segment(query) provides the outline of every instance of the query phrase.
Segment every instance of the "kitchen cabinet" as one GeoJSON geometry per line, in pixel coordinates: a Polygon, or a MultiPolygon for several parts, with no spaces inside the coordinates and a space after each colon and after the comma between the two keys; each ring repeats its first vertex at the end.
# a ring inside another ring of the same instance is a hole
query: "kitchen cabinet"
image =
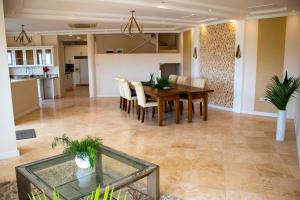
{"type": "Polygon", "coordinates": [[[8,52],[7,50],[8,56],[9,66],[12,67],[20,67],[47,66],[54,66],[53,49],[55,48],[52,46],[38,46],[36,47],[8,47],[8,52]]]}
{"type": "Polygon", "coordinates": [[[13,65],[13,51],[11,50],[7,50],[8,66],[9,64],[10,66],[13,65]]]}
{"type": "Polygon", "coordinates": [[[64,82],[65,90],[69,90],[73,89],[73,72],[69,72],[71,73],[66,73],[64,76],[64,82]]]}

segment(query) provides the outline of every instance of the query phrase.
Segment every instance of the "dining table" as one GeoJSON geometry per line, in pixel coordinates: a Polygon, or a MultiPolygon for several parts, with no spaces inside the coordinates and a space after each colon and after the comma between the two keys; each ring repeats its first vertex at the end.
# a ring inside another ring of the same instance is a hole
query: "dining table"
{"type": "MultiPolygon", "coordinates": [[[[207,120],[208,97],[209,92],[210,93],[215,91],[214,90],[206,88],[201,88],[185,85],[180,85],[178,84],[172,85],[168,88],[163,89],[157,88],[152,87],[144,83],[143,82],[144,93],[152,99],[156,100],[158,104],[158,109],[157,114],[158,118],[157,122],[159,127],[163,125],[164,110],[163,109],[164,102],[169,101],[174,101],[175,103],[175,123],[180,123],[180,107],[179,103],[181,95],[182,96],[188,99],[188,122],[192,122],[193,112],[193,100],[196,99],[203,99],[203,121],[207,120]]],[[[130,84],[131,89],[134,89],[134,86],[130,84]]]]}

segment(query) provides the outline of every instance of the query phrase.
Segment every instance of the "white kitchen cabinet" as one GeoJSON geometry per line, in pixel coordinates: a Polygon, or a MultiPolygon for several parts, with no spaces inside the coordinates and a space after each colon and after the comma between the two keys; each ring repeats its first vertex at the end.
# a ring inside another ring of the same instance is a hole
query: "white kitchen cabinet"
{"type": "Polygon", "coordinates": [[[73,89],[73,73],[66,73],[64,76],[64,84],[65,90],[69,90],[73,89]]]}
{"type": "Polygon", "coordinates": [[[8,56],[8,60],[11,61],[9,64],[10,67],[24,67],[45,66],[54,66],[53,49],[55,48],[52,46],[36,46],[34,47],[8,47],[8,52],[7,50],[8,56]]]}

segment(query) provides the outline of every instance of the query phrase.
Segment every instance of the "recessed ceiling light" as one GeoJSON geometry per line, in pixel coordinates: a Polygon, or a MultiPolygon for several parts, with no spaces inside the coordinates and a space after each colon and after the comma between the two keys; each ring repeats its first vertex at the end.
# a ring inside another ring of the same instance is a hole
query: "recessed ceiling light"
{"type": "Polygon", "coordinates": [[[80,40],[82,38],[79,36],[77,36],[76,39],[80,40]]]}
{"type": "Polygon", "coordinates": [[[166,9],[168,8],[164,5],[168,2],[164,1],[161,1],[160,4],[157,5],[156,8],[165,9],[166,9]]]}

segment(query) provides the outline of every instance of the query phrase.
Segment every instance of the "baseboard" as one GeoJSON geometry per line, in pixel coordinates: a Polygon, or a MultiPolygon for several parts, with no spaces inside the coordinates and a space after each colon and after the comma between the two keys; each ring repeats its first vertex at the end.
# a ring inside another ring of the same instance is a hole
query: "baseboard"
{"type": "Polygon", "coordinates": [[[18,157],[20,155],[19,150],[16,149],[16,150],[4,152],[0,153],[0,160],[14,157],[18,157]]]}
{"type": "MultiPolygon", "coordinates": [[[[262,112],[256,111],[243,111],[240,113],[246,114],[259,116],[272,117],[277,118],[277,113],[262,112]]],[[[294,119],[294,117],[289,115],[288,114],[287,119],[294,119]]]]}
{"type": "Polygon", "coordinates": [[[20,118],[36,110],[40,108],[41,107],[37,106],[33,108],[25,111],[21,113],[20,113],[15,116],[14,117],[15,120],[20,118]]]}
{"type": "Polygon", "coordinates": [[[231,108],[229,108],[221,106],[210,104],[208,104],[208,107],[212,108],[216,108],[217,109],[226,111],[233,112],[233,109],[231,108]]]}
{"type": "Polygon", "coordinates": [[[95,96],[100,98],[101,97],[120,97],[120,95],[97,95],[95,96]]]}

